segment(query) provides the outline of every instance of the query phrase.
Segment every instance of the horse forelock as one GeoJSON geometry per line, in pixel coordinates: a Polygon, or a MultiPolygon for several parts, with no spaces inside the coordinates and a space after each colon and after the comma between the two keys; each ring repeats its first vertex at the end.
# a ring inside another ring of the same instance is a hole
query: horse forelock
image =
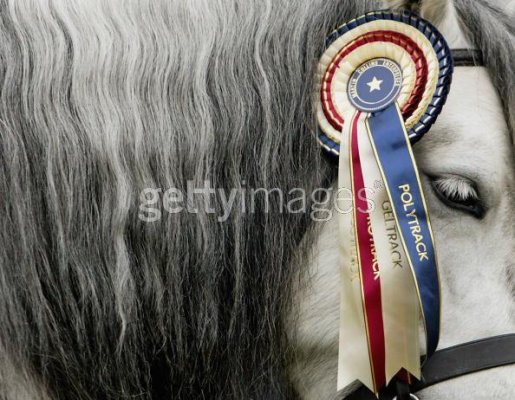
{"type": "MultiPolygon", "coordinates": [[[[417,12],[438,26],[445,25],[446,19],[449,19],[448,24],[459,25],[459,29],[465,36],[464,40],[456,40],[457,48],[467,48],[469,43],[474,48],[482,51],[486,67],[489,69],[491,78],[499,92],[505,110],[505,114],[513,135],[515,119],[514,115],[515,105],[515,91],[514,87],[515,65],[511,57],[515,48],[515,25],[507,3],[497,0],[481,0],[470,2],[466,0],[386,0],[387,5],[394,8],[407,9],[417,12]]],[[[446,32],[451,33],[450,42],[454,39],[454,32],[446,32]]],[[[451,30],[458,28],[458,26],[450,26],[451,30]]]]}
{"type": "Polygon", "coordinates": [[[515,25],[511,16],[501,8],[501,2],[489,2],[485,0],[474,2],[469,2],[465,0],[453,0],[463,28],[477,49],[482,51],[485,64],[497,89],[504,108],[506,119],[511,130],[512,140],[515,133],[515,63],[511,55],[515,50],[515,25]]]}

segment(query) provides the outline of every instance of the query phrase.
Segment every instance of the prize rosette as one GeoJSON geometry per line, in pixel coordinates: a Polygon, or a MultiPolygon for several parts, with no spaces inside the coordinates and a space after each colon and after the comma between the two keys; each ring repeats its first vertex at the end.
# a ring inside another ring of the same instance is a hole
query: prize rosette
{"type": "Polygon", "coordinates": [[[428,131],[443,107],[450,86],[453,67],[451,53],[442,35],[428,22],[409,12],[373,12],[345,24],[329,36],[317,71],[316,104],[320,144],[328,151],[339,156],[339,191],[337,199],[342,254],[341,315],[338,390],[358,380],[377,394],[394,378],[409,380],[413,377],[420,379],[421,362],[419,340],[419,321],[423,326],[426,357],[430,357],[437,347],[440,326],[440,290],[433,236],[419,176],[411,146],[428,131]],[[350,210],[340,195],[341,190],[350,190],[350,210]]]}
{"type": "Polygon", "coordinates": [[[326,41],[326,50],[320,60],[317,73],[317,117],[320,129],[318,138],[322,146],[331,153],[339,154],[341,132],[343,128],[345,113],[362,104],[364,111],[376,111],[389,104],[388,100],[394,99],[401,111],[408,135],[413,143],[422,137],[429,129],[444,105],[451,81],[453,66],[451,54],[446,42],[433,25],[412,13],[372,12],[345,24],[329,35],[326,41]],[[352,78],[360,78],[361,85],[374,72],[369,69],[375,63],[384,64],[376,69],[387,80],[375,90],[371,90],[363,99],[348,96],[348,85],[352,78]],[[389,97],[383,95],[388,88],[389,97]],[[365,70],[361,73],[357,70],[361,67],[365,70]],[[400,83],[397,78],[400,71],[401,75],[400,83]]]}

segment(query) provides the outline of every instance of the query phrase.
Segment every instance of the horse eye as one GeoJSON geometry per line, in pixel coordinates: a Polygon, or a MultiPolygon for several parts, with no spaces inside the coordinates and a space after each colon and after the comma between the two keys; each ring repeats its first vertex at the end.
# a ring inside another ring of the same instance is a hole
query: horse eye
{"type": "Polygon", "coordinates": [[[486,209],[480,198],[477,186],[474,182],[464,177],[451,175],[445,175],[447,176],[433,177],[431,179],[431,185],[437,197],[448,207],[465,212],[479,219],[483,218],[486,212],[486,209]]]}

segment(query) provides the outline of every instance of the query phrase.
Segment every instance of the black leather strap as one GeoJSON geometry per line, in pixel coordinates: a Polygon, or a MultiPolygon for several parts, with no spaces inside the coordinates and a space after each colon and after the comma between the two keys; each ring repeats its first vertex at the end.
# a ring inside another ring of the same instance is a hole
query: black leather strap
{"type": "Polygon", "coordinates": [[[484,62],[482,52],[477,50],[467,49],[453,49],[451,51],[453,58],[454,62],[454,66],[484,66],[484,62]]]}
{"type": "MultiPolygon", "coordinates": [[[[410,386],[410,392],[414,393],[430,386],[464,375],[488,369],[515,364],[515,334],[508,334],[475,341],[437,351],[425,364],[422,370],[423,380],[410,386]]],[[[380,395],[380,400],[391,400],[399,393],[398,400],[404,400],[406,388],[393,381],[380,395]]],[[[349,396],[345,397],[346,400],[378,400],[368,389],[362,387],[349,396]]]]}

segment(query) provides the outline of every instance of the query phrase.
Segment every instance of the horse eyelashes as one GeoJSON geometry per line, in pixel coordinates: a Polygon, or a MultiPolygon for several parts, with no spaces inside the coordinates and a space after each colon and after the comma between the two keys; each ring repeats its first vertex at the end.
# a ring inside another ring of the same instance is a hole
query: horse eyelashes
{"type": "Polygon", "coordinates": [[[482,219],[486,212],[486,208],[480,197],[476,183],[466,178],[457,176],[446,175],[439,177],[430,177],[431,185],[434,192],[439,200],[448,207],[460,211],[465,212],[478,219],[482,219]]]}

